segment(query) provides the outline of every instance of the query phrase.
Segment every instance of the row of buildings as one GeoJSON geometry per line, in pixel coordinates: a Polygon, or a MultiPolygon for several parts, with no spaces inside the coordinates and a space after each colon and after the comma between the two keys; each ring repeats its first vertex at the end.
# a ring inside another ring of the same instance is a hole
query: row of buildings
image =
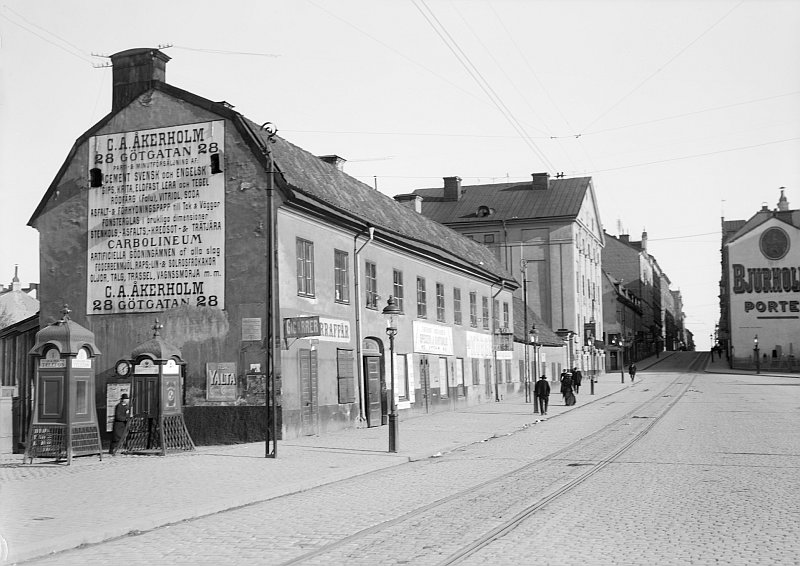
{"type": "MultiPolygon", "coordinates": [[[[112,111],[78,138],[28,223],[40,232],[39,329],[57,318],[67,303],[73,320],[92,331],[102,356],[97,360],[94,399],[101,422],[111,408],[106,391],[130,378],[116,368],[151,334],[153,325],[182,355],[182,393],[186,423],[196,443],[215,443],[263,439],[266,385],[274,380],[274,413],[281,439],[355,426],[382,426],[394,403],[402,415],[423,414],[522,395],[538,374],[554,380],[571,366],[596,375],[661,351],[692,347],[691,333],[685,329],[680,296],[647,249],[646,232],[638,243],[604,233],[592,180],[534,174],[529,182],[464,186],[459,176],[445,177],[442,185],[390,198],[344,173],[340,156],[315,156],[278,136],[270,124],[255,124],[224,102],[214,102],[166,83],[167,55],[149,47],[114,54],[112,111]],[[391,296],[402,312],[391,350],[383,314],[391,296]],[[395,402],[388,398],[393,375],[395,402]]],[[[32,331],[13,325],[3,330],[18,345],[3,348],[2,384],[15,388],[21,441],[33,398],[33,368],[19,336],[32,331]]]]}

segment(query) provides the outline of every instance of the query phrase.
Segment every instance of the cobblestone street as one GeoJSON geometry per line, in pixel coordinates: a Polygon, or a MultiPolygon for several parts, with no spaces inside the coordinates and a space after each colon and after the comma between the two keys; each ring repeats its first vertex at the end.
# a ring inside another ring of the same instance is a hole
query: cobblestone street
{"type": "MultiPolygon", "coordinates": [[[[472,415],[477,423],[483,417],[527,424],[483,437],[484,442],[463,443],[433,458],[387,458],[384,465],[352,467],[348,464],[378,458],[376,454],[318,448],[327,466],[341,470],[325,484],[301,486],[280,496],[256,498],[209,514],[94,544],[31,562],[38,564],[176,563],[287,564],[432,564],[460,562],[468,564],[797,564],[800,529],[796,489],[800,452],[796,433],[800,401],[797,377],[678,372],[692,357],[690,353],[663,360],[634,384],[598,383],[598,397],[567,410],[554,395],[553,418],[542,420],[516,412],[472,415]]],[[[221,489],[241,494],[245,482],[258,483],[260,478],[247,457],[231,473],[230,457],[216,467],[192,470],[190,466],[207,460],[189,457],[169,486],[175,496],[164,501],[106,499],[102,503],[125,516],[138,506],[179,502],[184,508],[194,495],[181,487],[182,474],[222,473],[221,489]]],[[[108,469],[134,479],[153,459],[119,458],[108,469]]],[[[78,505],[97,506],[95,501],[73,502],[78,505]]],[[[407,439],[416,438],[410,424],[407,439]]],[[[52,478],[54,490],[61,476],[52,478]]],[[[284,458],[296,456],[289,448],[284,458]]]]}

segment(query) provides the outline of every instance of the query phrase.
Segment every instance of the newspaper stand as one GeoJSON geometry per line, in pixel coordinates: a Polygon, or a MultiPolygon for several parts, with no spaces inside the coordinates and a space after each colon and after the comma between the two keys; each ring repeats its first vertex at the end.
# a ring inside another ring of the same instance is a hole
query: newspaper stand
{"type": "Polygon", "coordinates": [[[69,309],[65,306],[62,319],[37,332],[35,344],[28,354],[36,359],[36,370],[33,413],[23,462],[27,459],[32,463],[34,458],[54,458],[58,461],[65,460],[69,466],[73,457],[97,454],[102,461],[102,447],[95,403],[95,358],[101,354],[95,343],[93,333],[69,319],[69,309]]]}
{"type": "Polygon", "coordinates": [[[131,353],[132,383],[130,399],[131,415],[120,443],[120,449],[125,453],[156,454],[164,456],[171,452],[192,451],[196,448],[186,428],[182,410],[181,378],[184,365],[179,349],[162,338],[159,331],[162,327],[156,319],[153,338],[137,346],[131,353]]]}

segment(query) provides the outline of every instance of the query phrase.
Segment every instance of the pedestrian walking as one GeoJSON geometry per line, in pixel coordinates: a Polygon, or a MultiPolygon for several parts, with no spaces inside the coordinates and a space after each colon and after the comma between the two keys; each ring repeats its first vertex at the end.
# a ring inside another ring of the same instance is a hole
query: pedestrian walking
{"type": "Polygon", "coordinates": [[[539,405],[539,413],[546,416],[549,402],[549,397],[551,389],[546,377],[546,375],[542,375],[539,380],[535,385],[534,392],[535,398],[539,405]]]}
{"type": "Polygon", "coordinates": [[[564,402],[566,406],[570,406],[575,404],[576,400],[573,389],[573,383],[571,374],[567,371],[561,383],[561,391],[564,402]]]}
{"type": "Polygon", "coordinates": [[[635,364],[631,363],[628,369],[631,381],[632,383],[634,380],[637,369],[635,364]]]}
{"type": "Polygon", "coordinates": [[[110,446],[109,453],[114,455],[121,440],[128,420],[130,415],[130,408],[128,403],[129,397],[127,393],[123,393],[121,396],[119,401],[115,408],[114,413],[113,434],[110,446]]]}
{"type": "Polygon", "coordinates": [[[573,368],[572,376],[574,392],[577,394],[580,388],[582,380],[582,374],[578,368],[573,368]]]}

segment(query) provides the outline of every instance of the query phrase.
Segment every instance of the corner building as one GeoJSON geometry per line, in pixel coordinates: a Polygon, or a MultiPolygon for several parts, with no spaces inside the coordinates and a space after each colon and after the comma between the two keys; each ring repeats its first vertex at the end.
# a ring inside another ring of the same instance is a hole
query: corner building
{"type": "Polygon", "coordinates": [[[157,318],[161,335],[182,351],[185,417],[192,437],[199,444],[251,441],[265,438],[265,385],[272,370],[276,379],[278,439],[317,434],[357,425],[381,426],[388,415],[391,361],[383,309],[393,295],[402,309],[395,345],[395,393],[400,415],[434,412],[494,400],[495,346],[487,317],[509,316],[512,294],[519,286],[488,249],[414,212],[340,171],[333,156],[318,158],[275,135],[269,124],[256,125],[223,102],[214,102],[165,83],[167,56],[157,49],[133,49],[112,55],[114,89],[111,113],[79,137],[28,223],[40,232],[41,322],[57,317],[65,302],[71,306],[73,320],[93,331],[103,355],[98,364],[96,400],[101,421],[106,410],[106,385],[126,380],[114,370],[116,361],[126,359],[135,346],[148,339],[157,318]],[[495,303],[503,314],[482,308],[495,303]]]}

